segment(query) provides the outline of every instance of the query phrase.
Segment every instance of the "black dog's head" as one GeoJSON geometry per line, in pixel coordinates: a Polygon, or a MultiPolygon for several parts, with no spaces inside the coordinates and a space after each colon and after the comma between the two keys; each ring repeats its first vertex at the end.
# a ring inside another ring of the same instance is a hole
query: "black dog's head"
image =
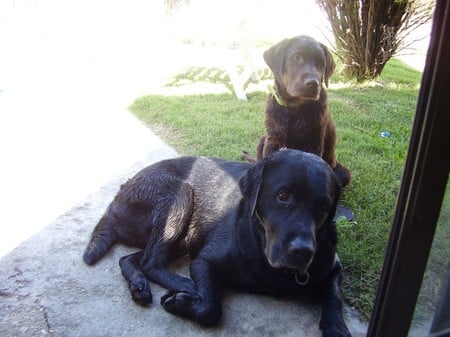
{"type": "Polygon", "coordinates": [[[335,64],[331,54],[325,46],[309,36],[299,36],[289,39],[285,39],[266,50],[263,55],[265,61],[273,73],[279,94],[284,98],[292,97],[307,100],[318,100],[320,94],[322,81],[327,87],[330,78],[335,68],[335,64]]]}
{"type": "Polygon", "coordinates": [[[255,218],[259,227],[255,230],[263,231],[264,243],[263,250],[268,262],[272,267],[293,269],[302,274],[306,273],[312,261],[317,250],[316,234],[323,226],[327,226],[333,221],[340,192],[340,185],[333,171],[326,162],[316,155],[294,150],[280,150],[255,164],[241,180],[240,185],[244,197],[249,201],[251,216],[255,218]]]}

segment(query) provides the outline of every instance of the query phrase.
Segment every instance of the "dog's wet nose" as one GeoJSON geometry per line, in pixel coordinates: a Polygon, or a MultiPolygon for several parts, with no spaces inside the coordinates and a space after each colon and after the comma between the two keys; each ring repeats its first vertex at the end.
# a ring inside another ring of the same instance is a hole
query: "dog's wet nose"
{"type": "Polygon", "coordinates": [[[302,257],[302,258],[307,260],[311,258],[314,254],[315,250],[313,243],[302,239],[301,238],[297,238],[290,242],[289,247],[289,253],[297,257],[302,257]]]}
{"type": "Polygon", "coordinates": [[[306,86],[310,89],[316,89],[318,88],[320,83],[319,82],[317,79],[313,78],[310,78],[306,80],[306,86]]]}

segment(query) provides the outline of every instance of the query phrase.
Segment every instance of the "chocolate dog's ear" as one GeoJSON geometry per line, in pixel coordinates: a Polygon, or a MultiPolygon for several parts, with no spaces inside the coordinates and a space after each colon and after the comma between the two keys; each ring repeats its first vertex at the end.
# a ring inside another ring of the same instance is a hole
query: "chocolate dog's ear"
{"type": "Polygon", "coordinates": [[[275,78],[279,79],[283,72],[284,66],[284,57],[286,49],[289,46],[291,39],[284,39],[271,47],[264,52],[263,55],[264,60],[271,70],[275,78]]]}
{"type": "Polygon", "coordinates": [[[325,68],[324,76],[323,80],[326,86],[327,88],[328,86],[330,77],[331,77],[334,72],[336,66],[333,58],[332,55],[328,49],[324,44],[320,43],[322,49],[323,49],[325,56],[325,63],[326,61],[325,68]]]}
{"type": "Polygon", "coordinates": [[[257,162],[247,171],[245,175],[240,178],[239,182],[239,186],[242,194],[245,200],[247,201],[250,208],[250,215],[253,216],[255,211],[259,193],[262,181],[264,164],[265,160],[260,160],[262,161],[257,162]]]}

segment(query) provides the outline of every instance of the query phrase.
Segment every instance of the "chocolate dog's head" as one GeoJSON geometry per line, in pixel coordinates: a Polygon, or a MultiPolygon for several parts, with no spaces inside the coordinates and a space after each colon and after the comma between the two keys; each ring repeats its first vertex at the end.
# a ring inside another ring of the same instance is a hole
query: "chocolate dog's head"
{"type": "Polygon", "coordinates": [[[289,39],[285,39],[266,50],[263,55],[265,61],[271,70],[274,76],[277,89],[279,93],[283,98],[287,99],[291,97],[307,100],[318,100],[323,82],[328,87],[328,82],[335,68],[335,64],[331,54],[327,47],[310,37],[306,36],[299,36],[289,39]]]}
{"type": "Polygon", "coordinates": [[[331,223],[334,217],[340,192],[340,186],[334,172],[325,161],[315,155],[295,150],[281,150],[255,164],[240,182],[244,197],[248,198],[251,206],[251,216],[255,217],[259,227],[255,230],[263,232],[264,245],[263,250],[269,264],[274,268],[282,268],[293,269],[302,274],[306,273],[314,257],[317,250],[316,234],[321,227],[331,223]]]}

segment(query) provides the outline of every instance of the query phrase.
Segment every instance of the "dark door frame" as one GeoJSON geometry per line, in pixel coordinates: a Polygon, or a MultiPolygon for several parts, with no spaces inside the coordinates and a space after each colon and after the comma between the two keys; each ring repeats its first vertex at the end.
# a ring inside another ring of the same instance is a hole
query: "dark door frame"
{"type": "Polygon", "coordinates": [[[368,330],[368,337],[398,337],[407,336],[410,326],[432,243],[448,178],[450,165],[450,2],[445,0],[437,0],[434,15],[430,43],[420,89],[413,128],[391,233],[373,311],[368,330]]]}

